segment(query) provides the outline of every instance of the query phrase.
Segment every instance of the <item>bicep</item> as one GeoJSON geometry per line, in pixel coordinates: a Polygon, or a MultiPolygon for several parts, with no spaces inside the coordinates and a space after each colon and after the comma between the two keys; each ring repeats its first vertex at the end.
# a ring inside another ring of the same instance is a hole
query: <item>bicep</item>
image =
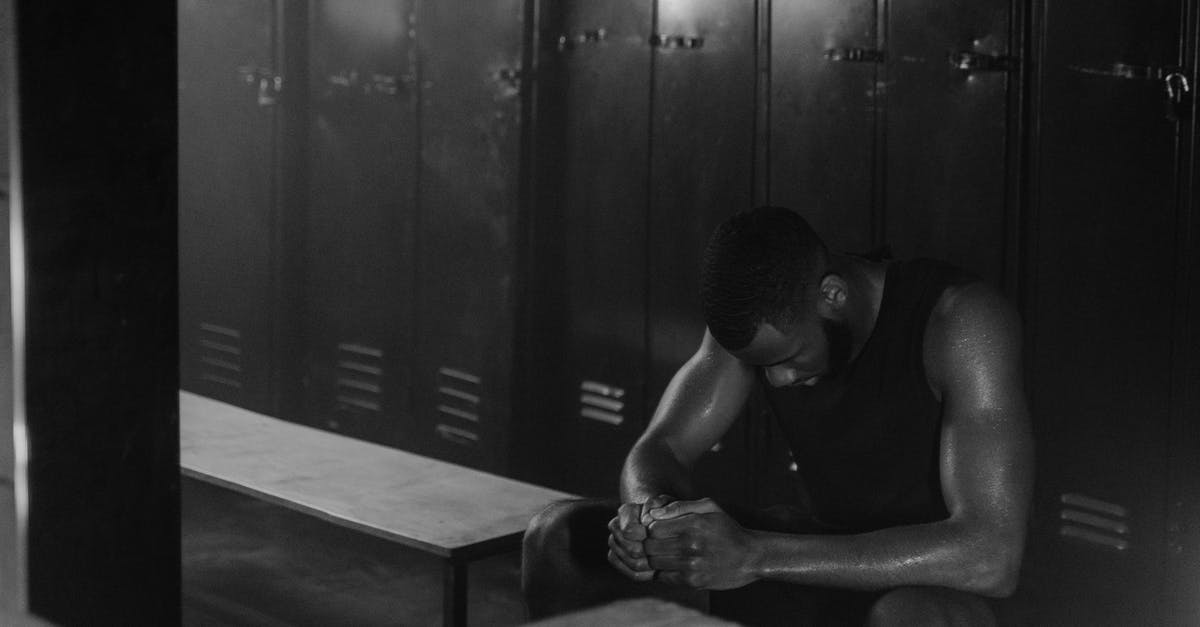
{"type": "Polygon", "coordinates": [[[1018,544],[1022,543],[1032,488],[1033,468],[1033,445],[1029,413],[1023,387],[1020,320],[1014,309],[998,294],[985,286],[967,287],[942,319],[932,347],[943,405],[943,426],[941,450],[941,477],[946,504],[953,519],[965,521],[1018,544]]]}
{"type": "Polygon", "coordinates": [[[701,455],[719,441],[738,416],[754,383],[753,370],[722,349],[707,331],[699,349],[675,374],[663,395],[642,440],[654,440],[665,443],[680,462],[690,466],[701,455]]]}

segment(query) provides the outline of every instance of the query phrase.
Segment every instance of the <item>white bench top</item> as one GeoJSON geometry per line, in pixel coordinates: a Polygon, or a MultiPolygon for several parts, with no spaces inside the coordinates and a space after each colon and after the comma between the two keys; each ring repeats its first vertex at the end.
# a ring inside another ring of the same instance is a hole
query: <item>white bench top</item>
{"type": "Polygon", "coordinates": [[[333,522],[448,558],[473,558],[515,547],[530,518],[549,503],[572,495],[273,418],[181,390],[180,395],[181,470],[184,474],[333,522]]]}

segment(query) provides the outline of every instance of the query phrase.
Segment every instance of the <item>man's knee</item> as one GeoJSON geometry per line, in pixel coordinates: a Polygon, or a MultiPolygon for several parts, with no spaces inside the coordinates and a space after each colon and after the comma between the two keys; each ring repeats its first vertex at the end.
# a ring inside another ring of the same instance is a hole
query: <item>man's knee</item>
{"type": "Polygon", "coordinates": [[[581,566],[589,566],[606,562],[607,540],[607,523],[615,514],[616,506],[605,501],[591,500],[566,500],[552,503],[531,519],[523,540],[523,558],[526,566],[535,566],[548,560],[557,562],[567,560],[581,566]]]}
{"type": "Polygon", "coordinates": [[[617,506],[607,501],[593,500],[567,500],[553,503],[531,519],[523,540],[522,569],[522,588],[530,617],[535,619],[594,604],[603,597],[606,582],[617,577],[616,572],[607,563],[607,523],[615,514],[617,506]]]}
{"type": "Polygon", "coordinates": [[[996,622],[993,614],[985,601],[976,595],[946,588],[926,587],[903,587],[891,591],[879,598],[873,605],[868,616],[869,627],[912,626],[947,627],[994,627],[996,622]]]}

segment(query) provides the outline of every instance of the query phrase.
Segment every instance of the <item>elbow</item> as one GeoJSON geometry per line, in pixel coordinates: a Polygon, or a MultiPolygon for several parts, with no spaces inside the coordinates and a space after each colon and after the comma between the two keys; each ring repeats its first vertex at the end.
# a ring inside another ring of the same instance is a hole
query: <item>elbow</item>
{"type": "Polygon", "coordinates": [[[980,552],[969,568],[971,575],[964,580],[968,582],[967,591],[991,598],[1005,598],[1010,596],[1017,590],[1023,546],[1015,545],[992,546],[980,552]]]}

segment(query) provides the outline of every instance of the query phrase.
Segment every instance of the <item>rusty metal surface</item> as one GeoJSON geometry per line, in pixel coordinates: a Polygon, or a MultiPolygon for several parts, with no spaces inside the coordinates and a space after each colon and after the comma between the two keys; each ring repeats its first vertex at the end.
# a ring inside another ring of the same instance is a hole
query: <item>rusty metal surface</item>
{"type": "Polygon", "coordinates": [[[523,3],[519,0],[447,0],[420,3],[417,25],[421,71],[420,238],[417,369],[414,374],[417,413],[422,417],[421,438],[428,438],[433,454],[478,467],[495,467],[503,457],[511,391],[509,364],[513,358],[514,282],[521,125],[523,3]],[[469,374],[475,381],[467,392],[480,400],[468,409],[478,418],[473,421],[439,411],[446,402],[441,389],[462,379],[446,378],[445,369],[469,374]]]}
{"type": "Polygon", "coordinates": [[[562,220],[564,275],[561,282],[565,318],[558,356],[566,366],[551,395],[559,402],[553,419],[569,424],[566,443],[574,487],[597,494],[613,494],[623,457],[644,427],[645,338],[648,145],[651,55],[652,3],[641,0],[575,0],[561,4],[562,18],[545,33],[554,85],[547,88],[546,106],[562,111],[561,135],[550,141],[560,153],[554,160],[562,190],[561,204],[549,210],[562,220]]]}
{"type": "Polygon", "coordinates": [[[959,264],[999,284],[1004,274],[1004,259],[1008,134],[1009,123],[1007,90],[1015,87],[1016,72],[959,69],[950,59],[961,53],[1009,56],[1011,6],[1009,0],[968,3],[913,2],[889,4],[887,43],[888,54],[886,90],[887,109],[885,237],[898,257],[929,256],[959,264]]]}
{"type": "Polygon", "coordinates": [[[271,0],[186,0],[179,5],[179,201],[181,385],[187,389],[260,411],[269,410],[272,324],[272,233],[275,211],[272,187],[275,174],[273,125],[277,108],[259,103],[261,80],[273,81],[273,9],[271,0]]]}
{"type": "Polygon", "coordinates": [[[704,332],[698,297],[699,266],[705,244],[715,226],[728,215],[753,203],[755,56],[755,5],[750,2],[694,1],[660,1],[656,32],[669,42],[679,37],[703,41],[699,47],[669,45],[656,48],[651,138],[652,146],[649,266],[650,287],[648,296],[651,373],[647,400],[651,411],[673,373],[697,348],[704,332]]]}
{"type": "Polygon", "coordinates": [[[882,95],[875,92],[880,62],[867,59],[852,60],[841,52],[852,50],[882,52],[878,47],[875,0],[832,1],[822,0],[811,2],[771,2],[770,125],[770,203],[791,207],[804,215],[831,248],[861,253],[871,248],[871,222],[876,176],[874,165],[876,124],[882,95]]]}
{"type": "Polygon", "coordinates": [[[1078,68],[1113,68],[1115,64],[1162,67],[1176,63],[1180,52],[1179,2],[1163,0],[1132,5],[1108,2],[1098,4],[1061,0],[1046,3],[1045,46],[1039,53],[1036,188],[1030,232],[1035,273],[1029,319],[1034,335],[1027,361],[1033,410],[1038,428],[1039,487],[1029,560],[1023,585],[1036,602],[1038,590],[1054,591],[1055,601],[1038,607],[1040,624],[1182,624],[1163,600],[1170,581],[1166,567],[1170,412],[1179,399],[1172,395],[1171,379],[1176,338],[1171,337],[1173,306],[1181,302],[1173,279],[1184,261],[1174,243],[1177,222],[1175,146],[1179,127],[1165,117],[1162,82],[1101,72],[1080,72],[1078,68]],[[1065,525],[1056,515],[1062,493],[1076,493],[1121,506],[1128,531],[1123,552],[1061,532],[1065,525]]]}
{"type": "Polygon", "coordinates": [[[314,425],[402,447],[410,408],[413,276],[415,263],[416,169],[417,141],[414,49],[410,31],[411,3],[405,0],[322,0],[313,5],[310,13],[309,132],[309,203],[306,234],[306,385],[308,418],[314,425]]]}

